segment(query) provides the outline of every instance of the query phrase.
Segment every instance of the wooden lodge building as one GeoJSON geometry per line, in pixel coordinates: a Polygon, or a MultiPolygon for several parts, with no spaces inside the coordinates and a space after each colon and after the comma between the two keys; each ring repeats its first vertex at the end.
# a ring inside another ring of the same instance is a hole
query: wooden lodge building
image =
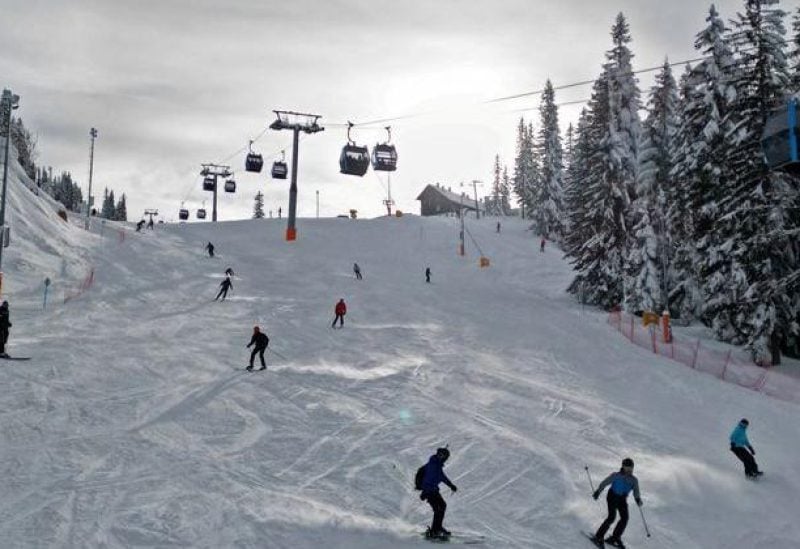
{"type": "MultiPolygon", "coordinates": [[[[421,216],[430,216],[452,214],[458,216],[461,209],[474,212],[476,209],[476,204],[475,199],[462,192],[461,194],[453,192],[448,188],[437,183],[427,185],[417,198],[421,203],[421,216]]],[[[483,204],[480,204],[480,213],[484,214],[484,209],[483,204]]]]}

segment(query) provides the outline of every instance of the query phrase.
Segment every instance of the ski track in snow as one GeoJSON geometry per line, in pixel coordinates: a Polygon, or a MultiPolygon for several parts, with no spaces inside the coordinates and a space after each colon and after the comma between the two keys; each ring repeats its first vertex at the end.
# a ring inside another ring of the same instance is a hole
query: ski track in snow
{"type": "Polygon", "coordinates": [[[647,540],[635,508],[625,537],[631,548],[795,548],[800,528],[795,518],[798,487],[798,407],[727,384],[653,355],[625,341],[594,311],[582,311],[564,291],[571,272],[554,246],[539,254],[537,242],[518,220],[505,220],[503,234],[494,233],[494,220],[467,221],[493,265],[479,270],[476,256],[455,256],[457,227],[453,219],[299,220],[299,241],[283,243],[283,220],[157,226],[157,231],[134,234],[127,225],[111,223],[89,234],[56,218],[52,205],[21,188],[19,170],[12,173],[10,206],[13,220],[28,212],[8,253],[7,291],[12,305],[11,353],[35,357],[30,362],[2,364],[0,403],[0,537],[3,547],[430,547],[418,534],[430,520],[430,510],[412,489],[412,474],[438,446],[449,443],[453,454],[446,471],[460,489],[456,495],[443,488],[448,504],[447,525],[456,532],[485,535],[487,547],[585,547],[580,530],[593,530],[603,518],[603,504],[592,502],[584,467],[589,464],[595,485],[628,454],[635,459],[653,539],[647,540]],[[767,475],[760,483],[746,483],[726,443],[729,430],[742,415],[752,418],[751,437],[767,475]],[[252,325],[264,326],[280,356],[267,351],[267,372],[235,371],[247,364],[252,325]],[[226,266],[235,268],[234,291],[225,302],[212,302],[226,266]],[[65,304],[62,297],[94,266],[93,288],[65,304]],[[332,331],[333,307],[340,296],[349,304],[344,329],[332,331]],[[41,278],[54,278],[51,308],[41,312],[41,278]],[[211,240],[224,257],[212,261],[197,250],[211,240]],[[357,260],[365,278],[356,282],[348,268],[357,260]],[[433,284],[424,284],[426,265],[433,269],[433,284]],[[129,231],[120,244],[117,230],[129,231]]]}

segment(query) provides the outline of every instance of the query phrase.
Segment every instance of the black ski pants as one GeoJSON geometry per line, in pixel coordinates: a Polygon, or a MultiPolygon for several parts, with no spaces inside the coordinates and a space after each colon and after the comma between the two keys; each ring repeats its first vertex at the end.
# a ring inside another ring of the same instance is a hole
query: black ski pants
{"type": "Polygon", "coordinates": [[[612,537],[619,540],[624,532],[629,518],[628,506],[626,497],[618,495],[609,490],[607,496],[608,516],[597,531],[596,536],[597,539],[604,539],[605,534],[616,519],[617,512],[619,514],[619,520],[616,525],[613,532],[612,537]]]}
{"type": "Polygon", "coordinates": [[[362,280],[362,276],[360,271],[355,271],[355,275],[357,280],[362,280]]]}
{"type": "Polygon", "coordinates": [[[222,287],[219,292],[215,298],[216,302],[221,296],[223,301],[225,299],[227,295],[228,289],[227,287],[222,287]]]}
{"type": "Polygon", "coordinates": [[[265,351],[267,347],[255,347],[251,353],[251,355],[249,364],[252,369],[256,356],[258,353],[262,367],[266,367],[264,356],[265,351]]]}
{"type": "Polygon", "coordinates": [[[340,327],[343,327],[344,319],[344,315],[336,314],[336,315],[332,324],[332,327],[336,327],[335,326],[338,320],[340,323],[340,327]]]}
{"type": "Polygon", "coordinates": [[[759,470],[756,462],[754,458],[747,448],[739,446],[732,446],[731,450],[737,457],[743,463],[746,475],[751,476],[755,475],[759,470]]]}
{"type": "Polygon", "coordinates": [[[0,354],[5,354],[5,347],[7,343],[9,335],[9,331],[7,327],[0,330],[0,354]]]}
{"type": "Polygon", "coordinates": [[[433,510],[433,521],[431,527],[431,532],[435,534],[441,531],[446,510],[447,505],[445,501],[442,497],[439,491],[425,493],[425,498],[433,510]]]}

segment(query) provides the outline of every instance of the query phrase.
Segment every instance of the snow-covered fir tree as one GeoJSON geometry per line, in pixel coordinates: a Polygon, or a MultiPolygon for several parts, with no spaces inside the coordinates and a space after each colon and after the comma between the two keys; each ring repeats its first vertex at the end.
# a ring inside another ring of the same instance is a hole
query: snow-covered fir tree
{"type": "Polygon", "coordinates": [[[507,165],[504,165],[501,181],[500,192],[500,196],[502,211],[502,215],[508,215],[510,211],[511,182],[507,165]]]}
{"type": "Polygon", "coordinates": [[[115,217],[115,203],[114,194],[113,190],[109,191],[109,189],[105,187],[104,192],[104,197],[103,202],[99,214],[102,218],[113,220],[115,217]]]}
{"type": "Polygon", "coordinates": [[[677,114],[678,101],[677,88],[669,63],[665,62],[649,97],[647,118],[643,125],[636,195],[632,210],[633,239],[628,257],[625,296],[627,309],[634,311],[653,311],[660,313],[665,307],[665,287],[667,264],[665,205],[665,189],[669,186],[673,160],[670,148],[674,141],[678,125],[677,114]]]}
{"type": "Polygon", "coordinates": [[[530,217],[531,204],[535,195],[535,185],[538,178],[538,169],[533,144],[533,130],[530,124],[526,125],[524,119],[520,118],[517,130],[517,148],[514,165],[513,185],[515,193],[521,206],[523,217],[530,217]]]}
{"type": "Polygon", "coordinates": [[[254,206],[253,219],[261,219],[265,217],[264,208],[264,198],[263,194],[260,190],[254,197],[254,206]]]}
{"type": "Polygon", "coordinates": [[[563,198],[563,153],[560,132],[558,124],[558,111],[555,101],[555,95],[551,81],[548,78],[543,92],[539,110],[541,122],[536,148],[539,165],[538,181],[534,189],[535,194],[533,198],[531,216],[539,234],[560,242],[563,237],[563,219],[564,215],[563,198]]]}
{"type": "Polygon", "coordinates": [[[705,251],[709,257],[707,265],[715,269],[707,279],[719,292],[704,304],[704,315],[721,338],[738,343],[746,342],[756,360],[767,362],[772,347],[777,349],[787,337],[798,332],[799,290],[798,208],[800,204],[797,180],[779,172],[770,172],[764,160],[760,139],[767,119],[774,108],[784,105],[789,83],[784,24],[785,12],[777,8],[778,0],[746,0],[744,9],[733,21],[732,42],[737,53],[737,65],[733,80],[737,95],[731,107],[735,128],[728,152],[728,166],[735,181],[731,192],[720,201],[714,229],[720,239],[720,245],[705,251]],[[722,286],[722,277],[727,278],[727,286],[722,286]]]}
{"type": "Polygon", "coordinates": [[[117,203],[115,210],[114,220],[121,221],[127,221],[127,214],[126,195],[123,193],[121,197],[117,203]]]}

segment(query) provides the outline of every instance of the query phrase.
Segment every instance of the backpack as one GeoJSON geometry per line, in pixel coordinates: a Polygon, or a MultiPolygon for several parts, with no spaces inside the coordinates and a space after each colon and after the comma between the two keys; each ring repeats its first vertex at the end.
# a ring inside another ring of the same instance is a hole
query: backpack
{"type": "Polygon", "coordinates": [[[414,478],[414,485],[416,490],[423,490],[423,484],[425,472],[426,465],[422,465],[417,471],[414,478]]]}

